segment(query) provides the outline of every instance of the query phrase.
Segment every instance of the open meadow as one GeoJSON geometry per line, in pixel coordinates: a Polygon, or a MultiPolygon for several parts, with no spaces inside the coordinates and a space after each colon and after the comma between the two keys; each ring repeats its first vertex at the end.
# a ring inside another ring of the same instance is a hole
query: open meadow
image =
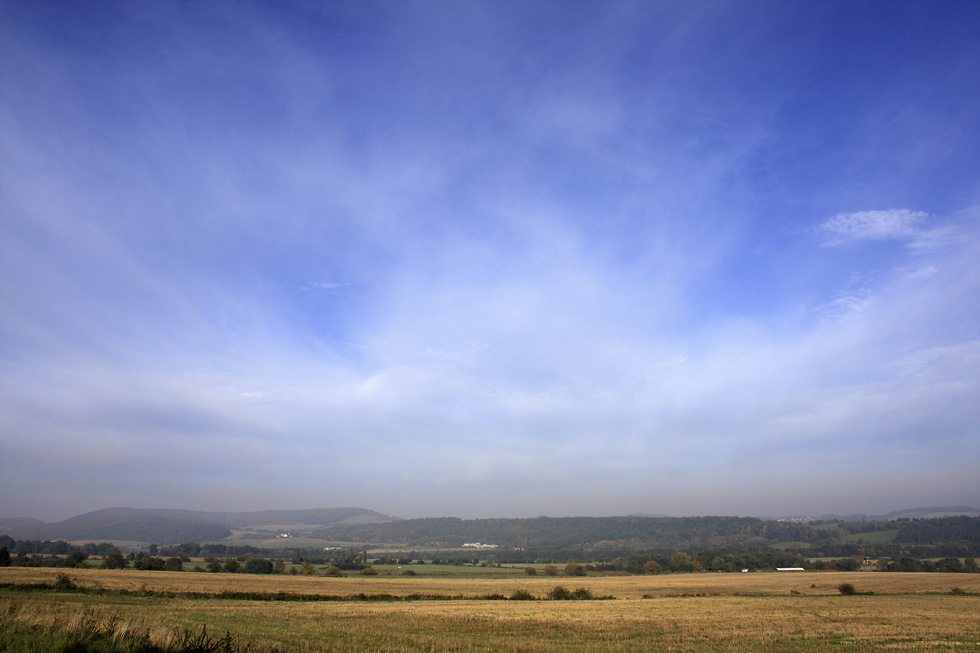
{"type": "Polygon", "coordinates": [[[57,590],[59,569],[0,568],[0,610],[6,632],[86,630],[120,638],[120,633],[140,633],[166,650],[180,632],[223,634],[255,651],[583,651],[840,651],[845,650],[934,651],[980,651],[980,574],[816,572],[502,578],[395,576],[329,578],[319,577],[84,569],[68,570],[57,590]],[[572,591],[582,588],[598,600],[548,600],[558,584],[572,591]],[[841,595],[839,584],[853,584],[857,595],[841,595]],[[511,600],[521,590],[538,600],[511,600]]]}

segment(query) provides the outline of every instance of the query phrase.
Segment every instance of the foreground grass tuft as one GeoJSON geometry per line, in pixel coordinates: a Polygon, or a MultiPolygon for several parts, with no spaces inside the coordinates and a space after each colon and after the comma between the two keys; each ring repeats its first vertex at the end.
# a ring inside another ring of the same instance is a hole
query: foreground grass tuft
{"type": "Polygon", "coordinates": [[[211,636],[204,627],[198,634],[186,629],[168,629],[152,628],[143,622],[128,622],[111,615],[90,610],[74,611],[61,618],[52,618],[40,611],[34,615],[12,607],[0,622],[0,650],[10,653],[243,653],[250,650],[249,644],[237,642],[228,632],[222,637],[211,636]]]}

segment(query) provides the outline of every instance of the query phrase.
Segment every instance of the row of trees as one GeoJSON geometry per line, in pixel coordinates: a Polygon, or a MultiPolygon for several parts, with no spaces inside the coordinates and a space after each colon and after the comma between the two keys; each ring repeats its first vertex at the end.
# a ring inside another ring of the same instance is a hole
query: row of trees
{"type": "Polygon", "coordinates": [[[943,558],[937,561],[927,560],[920,560],[906,557],[895,561],[880,562],[878,568],[883,571],[928,572],[980,573],[980,566],[973,557],[969,557],[962,561],[956,557],[943,558]]]}
{"type": "Polygon", "coordinates": [[[51,541],[45,540],[17,541],[7,535],[0,535],[0,548],[7,549],[9,555],[14,556],[45,555],[65,555],[78,552],[84,553],[88,556],[102,556],[114,551],[118,552],[118,548],[110,543],[87,543],[80,545],[74,545],[62,540],[51,541]]]}
{"type": "Polygon", "coordinates": [[[886,557],[895,558],[906,556],[916,558],[955,557],[973,557],[980,556],[980,545],[955,541],[950,541],[945,543],[935,544],[908,544],[892,542],[884,543],[852,542],[833,543],[812,547],[796,547],[795,550],[808,557],[819,556],[831,558],[836,557],[864,556],[874,558],[886,557]]]}
{"type": "Polygon", "coordinates": [[[629,573],[644,574],[670,572],[677,573],[707,571],[716,571],[731,572],[746,569],[770,569],[778,567],[790,567],[805,566],[806,560],[797,553],[773,550],[766,550],[749,553],[734,554],[719,550],[705,550],[690,553],[676,552],[672,554],[640,553],[617,557],[610,561],[590,564],[589,568],[598,571],[624,571],[629,573]]]}
{"type": "MultiPolygon", "coordinates": [[[[802,567],[810,569],[855,570],[861,566],[852,556],[888,559],[877,566],[882,571],[922,571],[975,572],[978,566],[969,552],[977,520],[970,518],[949,518],[938,520],[906,520],[901,523],[909,528],[908,539],[930,539],[941,533],[952,539],[945,545],[917,545],[840,543],[823,547],[828,552],[824,559],[809,560],[814,550],[807,548],[781,550],[762,548],[743,552],[721,549],[674,551],[621,552],[559,549],[517,550],[497,549],[482,553],[486,559],[482,562],[470,551],[446,552],[433,557],[431,564],[449,564],[552,563],[543,573],[569,560],[592,560],[584,569],[594,571],[616,571],[642,574],[671,572],[728,571],[782,567],[802,567]]],[[[317,567],[347,571],[361,571],[369,566],[368,552],[351,548],[326,551],[318,549],[262,549],[255,547],[189,543],[162,547],[149,544],[148,553],[135,552],[125,556],[111,543],[75,545],[62,541],[15,541],[7,536],[0,536],[0,565],[77,567],[87,565],[89,557],[100,556],[104,567],[115,568],[182,570],[190,558],[204,554],[206,570],[211,572],[292,573],[313,573],[317,567]]],[[[385,555],[374,560],[375,564],[390,565],[426,564],[420,553],[413,551],[396,557],[385,555]]],[[[849,532],[872,532],[880,527],[875,522],[835,524],[849,532]]],[[[721,524],[746,526],[744,521],[719,518],[721,524]]],[[[701,525],[720,525],[710,518],[702,518],[701,525]]]]}
{"type": "MultiPolygon", "coordinates": [[[[540,573],[549,576],[582,576],[590,572],[616,571],[637,574],[682,573],[709,571],[733,572],[742,569],[771,569],[775,567],[801,567],[814,570],[857,571],[862,565],[853,558],[832,559],[811,561],[783,552],[765,552],[747,555],[737,555],[705,551],[691,555],[680,551],[669,557],[639,554],[615,559],[611,562],[582,564],[569,561],[561,571],[556,564],[546,564],[540,573]]],[[[243,559],[206,557],[204,568],[195,565],[194,570],[216,573],[291,574],[313,575],[318,573],[318,566],[309,560],[288,567],[282,558],[270,559],[262,557],[248,556],[243,559]]],[[[903,556],[896,560],[882,560],[877,566],[878,571],[969,573],[980,573],[980,566],[973,557],[949,557],[938,560],[922,560],[903,556]]],[[[121,569],[129,567],[140,570],[183,571],[186,560],[176,556],[164,558],[141,552],[124,556],[117,550],[104,555],[100,567],[110,569],[121,569]]],[[[88,554],[77,550],[63,556],[25,556],[21,554],[11,557],[8,547],[0,547],[0,566],[36,566],[74,568],[88,566],[88,554]]],[[[346,569],[377,573],[358,554],[346,569]]],[[[408,559],[397,559],[383,556],[373,561],[377,564],[417,564],[408,559]]],[[[343,568],[318,561],[324,567],[323,575],[340,576],[343,568]]],[[[526,567],[527,575],[538,575],[537,567],[526,567]]]]}
{"type": "Polygon", "coordinates": [[[20,553],[12,557],[8,548],[5,546],[0,548],[0,567],[12,566],[35,567],[54,567],[75,568],[86,566],[85,562],[89,556],[85,553],[76,551],[63,556],[55,555],[44,556],[39,554],[30,556],[20,553]]]}
{"type": "MultiPolygon", "coordinates": [[[[111,569],[121,569],[130,567],[141,570],[184,571],[184,560],[176,556],[165,558],[157,557],[141,552],[129,557],[116,553],[110,554],[103,559],[101,567],[111,569]]],[[[285,563],[282,559],[270,560],[265,558],[251,557],[242,562],[235,558],[228,558],[223,562],[212,556],[204,559],[206,570],[210,572],[249,573],[261,574],[268,573],[285,573],[285,563]]],[[[193,568],[198,570],[201,568],[196,566],[193,568]]]]}

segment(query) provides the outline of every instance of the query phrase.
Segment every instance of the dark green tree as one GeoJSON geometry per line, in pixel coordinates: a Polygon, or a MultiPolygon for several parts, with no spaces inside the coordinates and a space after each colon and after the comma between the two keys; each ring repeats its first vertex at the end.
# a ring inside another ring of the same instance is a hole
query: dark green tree
{"type": "Polygon", "coordinates": [[[654,560],[650,560],[643,565],[641,569],[643,574],[656,574],[661,572],[662,570],[661,566],[654,560]]]}
{"type": "Polygon", "coordinates": [[[273,564],[270,560],[263,558],[252,558],[247,560],[244,566],[244,573],[261,574],[269,574],[273,572],[273,564]]]}
{"type": "Polygon", "coordinates": [[[960,559],[955,557],[951,557],[947,558],[943,558],[936,563],[936,570],[942,572],[958,573],[966,571],[964,565],[960,559]]]}
{"type": "Polygon", "coordinates": [[[695,567],[694,562],[689,555],[683,552],[678,552],[671,558],[670,565],[670,570],[674,572],[691,572],[695,571],[695,567]]]}
{"type": "Polygon", "coordinates": [[[129,562],[121,553],[116,552],[107,554],[102,560],[102,567],[106,569],[122,569],[128,566],[129,562]]]}

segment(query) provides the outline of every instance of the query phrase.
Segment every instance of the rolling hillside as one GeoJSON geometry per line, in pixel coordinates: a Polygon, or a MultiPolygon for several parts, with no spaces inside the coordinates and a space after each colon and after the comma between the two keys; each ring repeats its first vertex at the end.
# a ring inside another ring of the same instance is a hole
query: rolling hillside
{"type": "Polygon", "coordinates": [[[373,511],[357,508],[346,508],[244,512],[211,512],[171,509],[106,508],[53,523],[46,523],[30,519],[0,519],[0,535],[7,535],[17,540],[31,539],[77,541],[129,541],[165,544],[217,541],[230,537],[233,530],[275,530],[286,527],[293,528],[317,529],[342,524],[364,524],[394,519],[373,511]]]}
{"type": "MultiPolygon", "coordinates": [[[[0,534],[19,540],[105,541],[168,544],[275,539],[282,531],[299,538],[384,546],[457,549],[465,544],[482,543],[504,550],[603,552],[654,550],[750,550],[771,547],[828,556],[872,555],[898,555],[912,547],[923,547],[942,555],[980,555],[980,517],[966,515],[924,518],[813,521],[806,523],[745,517],[714,516],[700,517],[654,517],[644,516],[507,519],[462,519],[451,517],[402,520],[361,508],[345,508],[243,512],[211,512],[169,509],[108,508],[49,524],[29,519],[0,519],[0,534]]],[[[942,513],[953,509],[927,509],[942,513]]]]}

